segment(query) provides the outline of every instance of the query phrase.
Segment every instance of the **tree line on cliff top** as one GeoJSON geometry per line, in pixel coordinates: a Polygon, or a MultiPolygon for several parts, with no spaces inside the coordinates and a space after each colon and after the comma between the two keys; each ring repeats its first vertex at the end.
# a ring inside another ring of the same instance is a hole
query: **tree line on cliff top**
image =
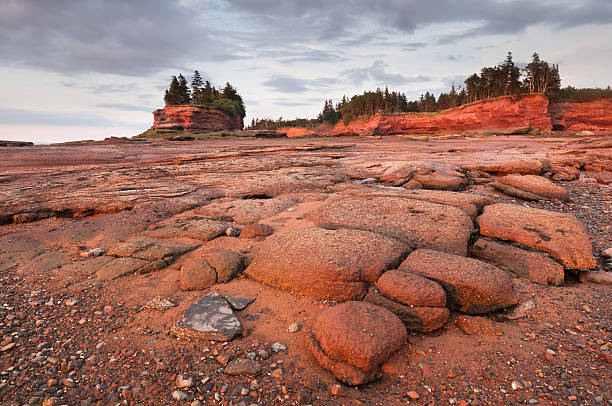
{"type": "Polygon", "coordinates": [[[341,120],[347,123],[359,117],[383,113],[384,114],[420,112],[436,112],[478,101],[503,96],[533,93],[541,93],[547,95],[552,101],[568,101],[583,102],[605,97],[612,98],[612,91],[609,87],[605,89],[579,89],[569,86],[562,89],[558,65],[551,64],[541,59],[537,53],[533,53],[531,62],[521,69],[514,63],[512,53],[509,51],[504,62],[496,66],[482,68],[480,72],[470,75],[465,81],[463,86],[456,87],[453,83],[449,92],[441,92],[437,98],[430,92],[423,93],[418,100],[408,101],[404,93],[379,88],[374,91],[366,91],[349,99],[345,96],[336,104],[331,100],[325,100],[322,111],[316,119],[277,120],[263,119],[253,119],[249,128],[258,129],[273,129],[283,127],[300,127],[313,128],[324,122],[335,123],[341,120]]]}
{"type": "Polygon", "coordinates": [[[242,97],[238,93],[236,89],[228,82],[221,91],[217,90],[208,80],[204,81],[199,73],[196,69],[192,77],[191,86],[189,86],[187,81],[183,75],[172,76],[169,88],[165,91],[164,100],[167,105],[191,105],[220,110],[232,115],[237,115],[244,118],[246,114],[246,111],[242,97]]]}

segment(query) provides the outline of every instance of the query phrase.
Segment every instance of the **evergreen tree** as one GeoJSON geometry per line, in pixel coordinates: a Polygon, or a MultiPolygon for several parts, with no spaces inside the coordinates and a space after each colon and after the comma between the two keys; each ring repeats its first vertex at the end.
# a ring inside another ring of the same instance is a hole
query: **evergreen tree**
{"type": "Polygon", "coordinates": [[[201,98],[202,88],[203,82],[199,72],[195,70],[192,78],[191,87],[192,88],[191,95],[191,100],[193,104],[198,104],[202,103],[201,98]]]}
{"type": "Polygon", "coordinates": [[[176,76],[172,76],[171,82],[168,90],[166,90],[164,98],[166,105],[175,105],[179,104],[179,82],[176,76]]]}
{"type": "Polygon", "coordinates": [[[203,89],[202,90],[200,97],[200,102],[203,103],[211,103],[214,99],[213,93],[213,88],[210,82],[207,80],[203,89]]]}
{"type": "Polygon", "coordinates": [[[190,93],[187,81],[181,73],[178,77],[178,87],[177,104],[189,104],[190,102],[190,93]]]}

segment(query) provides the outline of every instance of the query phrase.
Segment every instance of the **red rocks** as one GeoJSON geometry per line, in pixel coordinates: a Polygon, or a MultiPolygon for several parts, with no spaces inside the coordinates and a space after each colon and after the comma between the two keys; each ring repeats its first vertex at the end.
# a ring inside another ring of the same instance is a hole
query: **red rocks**
{"type": "Polygon", "coordinates": [[[308,346],[310,350],[321,365],[332,372],[337,379],[349,385],[361,385],[369,382],[374,379],[380,365],[387,360],[406,342],[407,336],[406,330],[400,320],[390,311],[368,303],[358,302],[348,302],[330,308],[319,314],[314,321],[309,336],[308,346]]]}
{"type": "Polygon", "coordinates": [[[527,246],[547,253],[552,257],[558,260],[567,268],[590,269],[595,267],[596,263],[592,253],[592,246],[586,229],[576,218],[571,215],[516,205],[500,203],[485,207],[483,214],[477,219],[482,235],[498,238],[503,240],[514,241],[527,246]]]}
{"type": "Polygon", "coordinates": [[[407,305],[419,306],[446,307],[446,295],[442,287],[437,283],[418,275],[400,271],[401,270],[392,270],[384,273],[377,281],[376,286],[382,294],[394,300],[407,305]]]}
{"type": "Polygon", "coordinates": [[[612,128],[612,118],[610,114],[612,110],[612,99],[600,99],[589,102],[573,103],[563,102],[565,103],[554,103],[550,105],[552,124],[569,131],[579,131],[588,130],[598,132],[609,132],[612,128]]]}
{"type": "Polygon", "coordinates": [[[509,270],[520,277],[527,277],[533,282],[545,285],[548,284],[558,286],[564,283],[564,270],[563,266],[553,260],[542,254],[525,250],[509,245],[499,243],[481,238],[475,242],[471,250],[473,256],[509,270]]]}
{"type": "MultiPolygon", "coordinates": [[[[500,184],[510,186],[535,195],[534,197],[526,198],[529,200],[552,200],[569,201],[569,195],[566,189],[560,186],[555,185],[554,183],[544,177],[532,175],[524,175],[512,174],[500,178],[497,183],[500,184]]],[[[516,197],[524,198],[520,195],[513,194],[511,190],[501,188],[501,190],[516,197]]]]}
{"type": "Polygon", "coordinates": [[[244,227],[243,228],[240,234],[240,238],[246,238],[265,237],[270,235],[274,233],[274,228],[266,224],[262,224],[256,223],[258,224],[250,224],[244,227]]]}
{"type": "Polygon", "coordinates": [[[484,313],[505,308],[517,303],[511,278],[503,271],[490,264],[474,259],[426,249],[418,249],[410,254],[398,269],[405,272],[411,272],[433,280],[442,285],[446,293],[449,308],[472,314],[484,313]]]}
{"type": "Polygon", "coordinates": [[[467,255],[467,243],[473,230],[472,219],[458,208],[419,200],[395,197],[360,197],[355,196],[341,199],[327,204],[307,214],[306,217],[313,221],[316,225],[326,228],[345,228],[365,230],[397,239],[404,242],[413,248],[430,248],[461,255],[467,255]]]}
{"type": "Polygon", "coordinates": [[[498,130],[504,132],[509,132],[518,128],[524,128],[531,127],[535,129],[549,130],[553,127],[547,114],[549,105],[548,98],[542,95],[526,95],[518,99],[512,96],[502,97],[492,100],[479,101],[435,114],[418,114],[376,115],[366,119],[353,121],[345,125],[341,120],[332,129],[322,126],[317,129],[316,133],[320,135],[381,135],[404,134],[427,134],[447,132],[498,130]]]}
{"type": "Polygon", "coordinates": [[[201,133],[228,130],[242,130],[243,126],[243,119],[239,116],[233,116],[218,110],[208,109],[195,106],[187,106],[166,106],[153,112],[154,118],[154,123],[151,130],[178,130],[193,133],[201,133]]]}
{"type": "Polygon", "coordinates": [[[365,231],[353,230],[327,230],[316,228],[303,228],[278,233],[267,239],[245,272],[252,279],[286,290],[322,298],[329,298],[337,300],[351,300],[363,298],[366,292],[366,281],[375,282],[383,271],[397,266],[409,248],[397,240],[365,231]]]}

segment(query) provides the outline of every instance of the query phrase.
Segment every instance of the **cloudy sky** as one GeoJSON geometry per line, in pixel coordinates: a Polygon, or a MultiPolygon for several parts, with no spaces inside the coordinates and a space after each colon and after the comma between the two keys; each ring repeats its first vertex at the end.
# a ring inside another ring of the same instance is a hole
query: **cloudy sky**
{"type": "Polygon", "coordinates": [[[516,63],[527,62],[534,51],[550,62],[559,64],[564,86],[591,87],[612,85],[612,1],[606,0],[167,0],[0,0],[0,139],[47,142],[135,135],[152,125],[152,110],[163,106],[163,93],[172,74],[185,73],[189,79],[194,68],[218,87],[229,80],[245,98],[248,122],[253,117],[284,118],[315,117],[325,98],[338,98],[387,85],[415,98],[427,90],[439,93],[484,66],[502,62],[508,50],[513,52],[516,63]]]}

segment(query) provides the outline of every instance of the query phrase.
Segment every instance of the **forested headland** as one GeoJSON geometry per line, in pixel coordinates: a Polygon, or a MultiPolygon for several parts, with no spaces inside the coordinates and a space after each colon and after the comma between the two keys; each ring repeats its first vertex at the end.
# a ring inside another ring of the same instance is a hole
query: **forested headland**
{"type": "Polygon", "coordinates": [[[169,88],[165,91],[164,100],[166,104],[170,106],[181,105],[191,105],[220,110],[231,115],[237,115],[244,118],[246,114],[246,111],[242,97],[238,93],[236,89],[228,82],[222,90],[217,90],[208,80],[204,81],[197,69],[192,76],[191,85],[189,85],[185,77],[181,74],[172,77],[169,88]]]}
{"type": "Polygon", "coordinates": [[[432,93],[426,92],[416,100],[408,100],[405,93],[385,87],[350,97],[343,96],[337,104],[331,99],[325,100],[321,113],[314,119],[275,120],[271,119],[253,119],[248,129],[275,129],[283,127],[298,127],[313,128],[324,122],[333,124],[341,120],[347,123],[361,117],[366,117],[378,114],[411,113],[433,113],[471,103],[503,96],[536,93],[544,94],[552,101],[586,102],[602,98],[612,98],[612,89],[566,87],[562,89],[559,66],[543,60],[536,52],[532,56],[531,62],[521,69],[513,62],[513,54],[509,51],[504,62],[496,66],[484,67],[478,72],[468,76],[464,83],[457,86],[453,83],[449,91],[440,93],[437,97],[432,93]]]}

